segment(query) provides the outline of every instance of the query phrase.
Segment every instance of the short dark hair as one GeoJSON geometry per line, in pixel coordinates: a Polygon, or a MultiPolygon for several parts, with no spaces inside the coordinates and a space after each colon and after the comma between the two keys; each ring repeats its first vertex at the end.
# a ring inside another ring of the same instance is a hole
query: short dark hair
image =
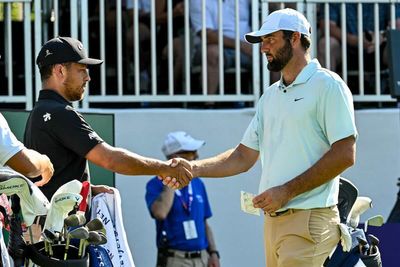
{"type": "MultiPolygon", "coordinates": [[[[50,78],[52,74],[52,71],[54,67],[56,64],[51,64],[53,65],[46,65],[39,68],[39,70],[41,77],[41,81],[43,82],[50,78]]],[[[67,62],[65,63],[61,63],[67,68],[69,68],[72,63],[73,62],[67,62]]]]}
{"type": "Polygon", "coordinates": [[[53,64],[51,65],[47,65],[40,68],[39,67],[39,71],[41,76],[41,81],[43,82],[50,78],[50,77],[52,74],[52,70],[55,65],[53,64]]]}
{"type": "MultiPolygon", "coordinates": [[[[302,47],[303,47],[306,52],[310,47],[311,43],[311,41],[310,37],[303,34],[301,34],[301,39],[300,39],[302,47]]],[[[291,40],[290,39],[295,31],[283,30],[282,31],[285,39],[291,40]]]]}

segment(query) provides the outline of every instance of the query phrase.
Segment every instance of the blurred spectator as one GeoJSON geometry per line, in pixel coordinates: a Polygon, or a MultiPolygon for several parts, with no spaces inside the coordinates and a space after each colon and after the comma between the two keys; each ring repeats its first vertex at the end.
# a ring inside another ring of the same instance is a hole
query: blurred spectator
{"type": "MultiPolygon", "coordinates": [[[[116,93],[117,75],[118,71],[122,71],[127,70],[128,64],[129,62],[126,53],[127,50],[125,46],[122,46],[122,60],[123,58],[122,70],[118,70],[118,63],[117,30],[120,26],[122,30],[122,43],[124,44],[126,41],[126,37],[125,33],[127,29],[127,20],[128,22],[127,13],[127,0],[121,0],[121,22],[118,26],[117,21],[117,0],[106,0],[104,4],[105,10],[105,24],[106,22],[105,38],[106,42],[105,43],[106,55],[105,59],[106,63],[107,81],[106,87],[111,89],[107,89],[109,92],[116,93]]],[[[129,78],[125,71],[124,76],[124,81],[125,85],[129,80],[129,78]]],[[[99,12],[99,17],[102,16],[99,12]]],[[[124,87],[127,89],[128,87],[124,87]]]]}
{"type": "MultiPolygon", "coordinates": [[[[140,86],[142,91],[148,92],[150,88],[150,64],[151,60],[150,49],[150,0],[138,0],[138,5],[139,21],[138,25],[139,29],[139,50],[140,78],[140,86]]],[[[127,0],[127,17],[126,48],[126,52],[128,63],[128,76],[132,78],[129,81],[128,86],[133,88],[133,82],[132,82],[134,72],[134,52],[133,54],[135,41],[134,38],[134,29],[135,25],[134,18],[134,5],[133,0],[127,0]]]]}
{"type": "MultiPolygon", "coordinates": [[[[219,61],[218,38],[218,0],[206,0],[206,21],[205,25],[207,33],[207,73],[208,81],[207,86],[208,90],[208,94],[216,94],[219,84],[219,61]]],[[[236,15],[235,10],[235,0],[225,0],[222,5],[223,35],[224,57],[224,67],[227,68],[235,67],[235,39],[236,35],[235,22],[236,15]]],[[[244,34],[250,31],[250,0],[239,0],[239,26],[240,46],[241,56],[240,60],[242,68],[249,68],[251,64],[250,59],[252,53],[252,49],[251,45],[244,41],[244,34]]],[[[201,38],[202,22],[202,0],[192,0],[190,3],[190,16],[192,27],[197,36],[201,38]]],[[[195,46],[195,63],[201,64],[201,41],[195,46]]]]}
{"type": "Polygon", "coordinates": [[[287,8],[291,8],[296,10],[296,8],[297,4],[295,3],[285,3],[281,2],[283,3],[269,3],[269,13],[271,13],[277,10],[287,8]]]}
{"type": "MultiPolygon", "coordinates": [[[[105,20],[106,18],[106,23],[107,33],[113,36],[113,41],[111,42],[107,42],[107,44],[115,45],[116,43],[116,38],[117,26],[116,22],[117,10],[117,5],[116,0],[107,0],[105,4],[106,13],[105,20]]],[[[126,29],[127,25],[127,1],[131,1],[129,0],[121,0],[121,10],[122,16],[121,21],[122,25],[121,25],[123,29],[126,29]]],[[[112,56],[114,57],[110,57],[115,59],[116,57],[112,56]]],[[[112,36],[108,36],[108,38],[110,37],[112,36]]]]}
{"type": "MultiPolygon", "coordinates": [[[[152,218],[155,219],[156,227],[156,240],[158,251],[156,267],[220,267],[219,256],[211,227],[208,220],[212,215],[211,209],[205,186],[200,178],[193,179],[185,188],[174,190],[166,186],[160,181],[158,177],[154,177],[147,183],[145,199],[152,218]]],[[[170,132],[165,139],[162,150],[167,159],[178,158],[182,158],[191,161],[198,159],[198,151],[205,143],[205,141],[195,139],[184,131],[177,131],[175,132],[170,132]]]]}
{"type": "MultiPolygon", "coordinates": [[[[381,57],[381,68],[387,67],[387,62],[386,39],[384,31],[389,28],[390,20],[390,4],[379,4],[379,24],[380,36],[379,40],[375,40],[374,27],[374,4],[362,4],[363,18],[362,17],[363,28],[364,70],[374,71],[375,67],[375,42],[379,42],[381,57]]],[[[341,4],[330,4],[329,14],[330,20],[330,46],[331,70],[338,71],[342,60],[341,45],[341,4]]],[[[357,4],[346,4],[347,53],[348,63],[348,69],[358,69],[358,23],[357,4]]],[[[323,34],[318,45],[318,56],[322,66],[326,66],[325,57],[325,45],[326,39],[323,34]]],[[[400,10],[398,5],[396,5],[396,28],[400,27],[400,10]]],[[[320,22],[320,29],[324,32],[324,15],[320,22]]],[[[322,6],[321,11],[322,15],[324,10],[322,6]]]]}
{"type": "MultiPolygon", "coordinates": [[[[168,83],[168,13],[166,0],[155,0],[155,11],[157,28],[156,35],[156,41],[157,49],[156,54],[159,77],[158,87],[162,90],[166,90],[168,83]]],[[[173,44],[174,88],[181,92],[182,88],[182,74],[184,50],[183,44],[184,20],[183,21],[184,11],[183,0],[173,0],[172,4],[173,24],[173,44]]],[[[150,47],[150,20],[151,0],[139,0],[138,4],[139,10],[140,53],[141,71],[141,83],[150,80],[150,64],[151,60],[150,47]]],[[[127,35],[128,45],[127,50],[133,50],[133,23],[131,23],[127,35]]],[[[127,9],[128,7],[131,22],[133,21],[133,0],[128,0],[127,9]]],[[[127,55],[131,58],[132,51],[127,55]]]]}
{"type": "MultiPolygon", "coordinates": [[[[182,92],[182,75],[184,56],[184,48],[183,41],[184,29],[184,0],[172,0],[172,8],[173,26],[172,30],[173,34],[173,45],[174,87],[178,92],[182,92]]],[[[168,25],[168,19],[167,0],[156,0],[156,20],[159,27],[157,37],[157,48],[158,46],[157,56],[160,61],[160,87],[167,87],[168,83],[168,32],[169,34],[168,25]]]]}

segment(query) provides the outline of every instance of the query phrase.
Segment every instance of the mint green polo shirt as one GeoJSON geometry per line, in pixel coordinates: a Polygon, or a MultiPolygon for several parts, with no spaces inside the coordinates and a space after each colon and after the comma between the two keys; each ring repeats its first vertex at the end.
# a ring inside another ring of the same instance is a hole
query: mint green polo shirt
{"type": "MultiPolygon", "coordinates": [[[[358,137],[354,119],[354,111],[352,95],[348,87],[338,75],[321,67],[318,61],[314,59],[301,71],[293,83],[286,87],[281,80],[271,85],[264,93],[260,99],[256,108],[256,113],[249,125],[240,143],[250,148],[259,151],[262,167],[262,171],[259,189],[260,193],[272,187],[281,185],[307,170],[319,160],[330,148],[333,143],[350,136],[358,137]]],[[[289,208],[306,209],[331,206],[338,203],[339,178],[337,177],[327,183],[293,198],[282,210],[289,208]]]]}

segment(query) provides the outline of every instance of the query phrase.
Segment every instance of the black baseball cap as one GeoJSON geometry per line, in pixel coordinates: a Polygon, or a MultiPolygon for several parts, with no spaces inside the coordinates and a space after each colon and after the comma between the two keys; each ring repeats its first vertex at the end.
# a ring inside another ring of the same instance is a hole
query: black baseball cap
{"type": "Polygon", "coordinates": [[[37,57],[36,62],[39,68],[49,65],[57,64],[61,63],[74,62],[89,65],[99,65],[103,63],[103,60],[95,59],[88,57],[85,49],[80,41],[74,38],[68,37],[58,37],[50,40],[45,43],[42,47],[37,57]]]}

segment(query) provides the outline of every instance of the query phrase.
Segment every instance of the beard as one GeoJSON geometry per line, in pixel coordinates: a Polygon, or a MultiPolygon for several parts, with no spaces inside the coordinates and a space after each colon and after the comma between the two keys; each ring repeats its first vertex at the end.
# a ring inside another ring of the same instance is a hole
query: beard
{"type": "Polygon", "coordinates": [[[65,96],[66,96],[68,101],[72,102],[75,101],[79,101],[83,99],[83,92],[82,88],[85,86],[83,85],[79,87],[77,85],[73,85],[73,83],[70,78],[68,76],[64,82],[65,90],[65,96]]]}
{"type": "MultiPolygon", "coordinates": [[[[280,72],[287,64],[293,56],[293,50],[291,44],[289,40],[286,40],[285,45],[276,52],[276,56],[274,57],[273,57],[272,61],[268,63],[267,67],[269,71],[278,72],[280,72]]],[[[268,54],[268,55],[272,56],[269,54],[268,54]]]]}

